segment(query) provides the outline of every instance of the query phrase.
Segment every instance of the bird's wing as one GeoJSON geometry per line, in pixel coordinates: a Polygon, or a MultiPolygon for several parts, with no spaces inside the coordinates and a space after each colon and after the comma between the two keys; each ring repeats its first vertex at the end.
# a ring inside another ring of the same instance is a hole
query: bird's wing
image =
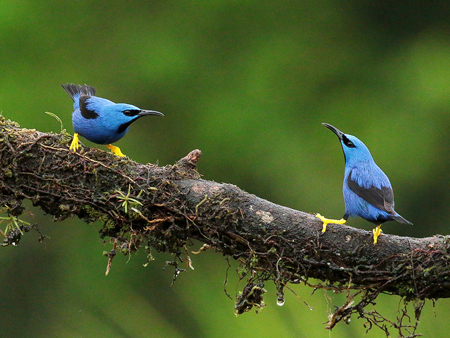
{"type": "Polygon", "coordinates": [[[381,184],[379,188],[370,183],[369,187],[362,186],[354,179],[352,179],[352,170],[349,174],[347,178],[347,184],[350,190],[360,197],[366,201],[379,209],[387,212],[392,215],[396,215],[394,208],[394,196],[393,191],[389,184],[381,184]]]}
{"type": "Polygon", "coordinates": [[[86,119],[94,119],[98,117],[99,115],[98,113],[91,109],[88,109],[88,102],[85,102],[89,99],[91,99],[91,96],[82,95],[79,100],[80,112],[82,116],[86,119]]]}

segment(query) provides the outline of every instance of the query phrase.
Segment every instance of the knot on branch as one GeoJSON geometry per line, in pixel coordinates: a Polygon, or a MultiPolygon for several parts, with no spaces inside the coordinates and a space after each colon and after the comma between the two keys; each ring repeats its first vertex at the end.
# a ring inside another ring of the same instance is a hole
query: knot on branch
{"type": "Polygon", "coordinates": [[[195,149],[188,154],[177,162],[177,165],[181,167],[185,167],[187,169],[195,169],[197,165],[197,163],[201,157],[202,153],[199,149],[195,149]]]}

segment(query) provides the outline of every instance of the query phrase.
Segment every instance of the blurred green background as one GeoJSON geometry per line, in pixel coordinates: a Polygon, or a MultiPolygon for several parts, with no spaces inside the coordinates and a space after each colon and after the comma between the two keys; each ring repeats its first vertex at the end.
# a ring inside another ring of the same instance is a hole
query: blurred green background
{"type": "MultiPolygon", "coordinates": [[[[415,225],[408,227],[392,222],[383,226],[385,233],[421,237],[448,233],[446,227],[450,216],[449,157],[450,97],[450,7],[447,1],[276,1],[84,1],[0,1],[0,111],[26,128],[59,132],[60,123],[43,112],[49,111],[60,116],[71,133],[72,102],[59,84],[68,82],[93,85],[102,97],[164,112],[165,118],[147,117],[132,125],[130,133],[118,143],[124,153],[140,163],[172,164],[197,147],[204,153],[198,168],[206,179],[231,183],[270,201],[307,212],[319,212],[331,218],[343,216],[342,184],[344,161],[337,137],[319,124],[325,121],[363,140],[394,185],[398,212],[415,225]]],[[[129,258],[117,255],[108,278],[104,276],[107,261],[101,254],[112,245],[102,246],[98,234],[99,225],[89,226],[74,218],[55,224],[50,217],[33,208],[34,216],[27,219],[40,225],[41,232],[51,237],[40,244],[35,233],[29,233],[18,247],[3,248],[0,255],[1,337],[360,337],[364,334],[363,321],[353,317],[350,325],[340,324],[330,333],[324,329],[328,311],[343,302],[343,297],[297,285],[292,287],[301,299],[286,290],[286,305],[277,307],[274,285],[267,285],[266,309],[234,317],[234,303],[222,292],[228,262],[219,254],[208,252],[192,257],[195,270],[182,275],[172,288],[172,269],[162,270],[169,255],[160,254],[146,269],[142,266],[146,258],[143,252],[129,258]]],[[[449,329],[449,300],[439,300],[434,309],[430,301],[425,307],[419,330],[427,336],[445,336],[449,329]]],[[[400,298],[380,296],[376,310],[395,320],[400,298]]],[[[228,272],[228,291],[233,297],[244,285],[237,285],[235,261],[228,272]]],[[[371,230],[370,223],[356,219],[348,224],[371,230]]],[[[383,337],[383,332],[374,328],[366,337],[383,337]]]]}

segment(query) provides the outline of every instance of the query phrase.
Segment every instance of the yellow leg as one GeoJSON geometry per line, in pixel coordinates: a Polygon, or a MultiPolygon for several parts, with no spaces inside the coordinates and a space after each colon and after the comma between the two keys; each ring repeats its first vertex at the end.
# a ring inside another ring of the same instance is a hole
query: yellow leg
{"type": "Polygon", "coordinates": [[[374,241],[374,244],[377,244],[377,240],[379,236],[380,236],[382,232],[381,225],[377,226],[374,230],[373,228],[374,241]]]}
{"type": "Polygon", "coordinates": [[[347,221],[346,220],[342,218],[341,220],[329,219],[328,219],[321,215],[320,214],[316,214],[315,216],[320,219],[323,223],[323,227],[322,232],[326,232],[327,225],[330,223],[335,224],[343,224],[347,221]]]}
{"type": "Polygon", "coordinates": [[[78,150],[79,146],[79,135],[78,133],[74,133],[73,139],[69,148],[71,150],[75,152],[78,150]]]}
{"type": "Polygon", "coordinates": [[[125,156],[121,151],[119,147],[109,144],[107,146],[111,151],[111,152],[120,157],[124,157],[125,156]]]}

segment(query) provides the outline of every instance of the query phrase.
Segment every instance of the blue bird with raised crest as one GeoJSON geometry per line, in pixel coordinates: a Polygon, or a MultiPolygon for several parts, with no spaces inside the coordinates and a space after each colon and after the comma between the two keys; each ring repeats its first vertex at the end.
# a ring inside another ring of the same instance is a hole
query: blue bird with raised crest
{"type": "Polygon", "coordinates": [[[353,135],[345,134],[335,127],[326,123],[321,124],[337,135],[342,147],[345,159],[345,171],[343,185],[343,193],[345,204],[345,214],[341,220],[328,219],[318,214],[315,215],[323,222],[323,228],[322,233],[326,231],[327,224],[331,223],[338,224],[344,224],[349,217],[358,216],[377,225],[373,232],[375,245],[381,233],[381,224],[387,221],[394,220],[402,224],[413,225],[400,215],[394,209],[394,193],[390,182],[387,176],[375,163],[369,150],[363,142],[353,135]]]}
{"type": "Polygon", "coordinates": [[[72,114],[72,122],[75,133],[69,149],[76,152],[79,147],[79,135],[94,143],[105,145],[116,155],[122,157],[124,156],[120,148],[111,144],[120,140],[128,131],[131,124],[143,116],[150,115],[163,116],[163,114],[157,111],[141,109],[133,105],[124,103],[115,103],[109,100],[95,96],[96,92],[95,88],[87,85],[62,84],[63,88],[74,101],[74,110],[72,114]]]}

